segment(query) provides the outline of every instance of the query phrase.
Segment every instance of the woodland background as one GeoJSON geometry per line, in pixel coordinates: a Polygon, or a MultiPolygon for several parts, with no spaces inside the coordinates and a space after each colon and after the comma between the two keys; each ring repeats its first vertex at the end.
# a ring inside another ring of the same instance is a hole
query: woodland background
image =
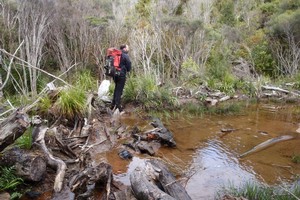
{"type": "Polygon", "coordinates": [[[293,81],[293,87],[300,88],[299,64],[300,58],[300,0],[294,0],[175,0],[67,0],[63,1],[55,0],[0,0],[0,7],[0,100],[9,99],[17,104],[27,103],[29,99],[35,99],[45,86],[56,77],[62,78],[55,84],[74,84],[74,74],[85,72],[90,76],[101,81],[105,78],[103,68],[107,48],[113,46],[117,47],[121,44],[126,43],[130,45],[130,55],[133,65],[132,77],[150,77],[154,83],[167,86],[182,86],[190,88],[197,87],[204,84],[212,88],[228,93],[233,93],[239,90],[250,95],[255,95],[258,89],[257,83],[285,80],[293,81]]]}

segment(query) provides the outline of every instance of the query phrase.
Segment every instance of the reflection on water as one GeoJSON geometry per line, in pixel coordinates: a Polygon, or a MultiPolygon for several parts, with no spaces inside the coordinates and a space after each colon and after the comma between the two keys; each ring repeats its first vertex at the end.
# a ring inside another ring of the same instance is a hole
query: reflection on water
{"type": "MultiPolygon", "coordinates": [[[[187,191],[193,199],[214,199],[215,194],[220,187],[228,185],[229,183],[237,186],[242,184],[249,180],[256,180],[264,182],[268,184],[276,184],[282,181],[291,181],[295,176],[300,174],[300,165],[292,162],[292,156],[296,155],[300,155],[300,134],[295,131],[299,128],[299,116],[292,113],[300,107],[280,105],[265,104],[261,105],[257,105],[246,108],[241,115],[229,116],[208,116],[186,120],[185,118],[172,120],[165,124],[174,134],[177,145],[177,149],[164,148],[160,149],[159,156],[167,160],[171,163],[176,163],[185,174],[189,176],[185,183],[187,191]],[[292,135],[295,139],[281,142],[242,158],[238,156],[263,142],[282,135],[292,135]],[[225,129],[231,129],[234,131],[226,133],[221,131],[225,129]]],[[[129,185],[129,175],[135,167],[144,161],[140,158],[135,157],[131,162],[127,161],[123,161],[119,158],[110,157],[109,161],[118,174],[115,178],[129,185]]]]}
{"type": "Polygon", "coordinates": [[[255,180],[254,172],[250,173],[241,166],[235,156],[228,151],[222,147],[222,142],[215,140],[209,140],[206,147],[198,149],[193,160],[193,165],[197,165],[202,167],[191,177],[188,183],[186,189],[191,197],[194,199],[214,199],[214,193],[216,192],[216,188],[220,188],[228,184],[238,186],[242,182],[246,180],[255,180]]]}

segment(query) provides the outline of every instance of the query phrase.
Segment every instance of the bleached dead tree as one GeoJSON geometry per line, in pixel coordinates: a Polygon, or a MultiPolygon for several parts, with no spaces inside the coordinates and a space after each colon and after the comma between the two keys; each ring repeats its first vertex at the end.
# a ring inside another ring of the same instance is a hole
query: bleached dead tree
{"type": "Polygon", "coordinates": [[[109,19],[109,24],[108,31],[109,41],[111,41],[110,46],[113,46],[120,45],[120,43],[126,43],[120,39],[128,37],[128,33],[126,27],[125,28],[126,22],[126,16],[128,16],[130,11],[133,9],[134,3],[133,1],[127,0],[120,1],[116,0],[112,0],[114,1],[111,1],[112,10],[112,14],[114,19],[110,20],[109,19]]]}
{"type": "Polygon", "coordinates": [[[285,37],[283,38],[286,43],[286,45],[284,45],[278,42],[273,42],[273,51],[275,51],[275,54],[279,62],[278,69],[282,73],[287,75],[292,76],[299,72],[300,66],[300,41],[296,41],[295,37],[293,34],[290,24],[286,24],[284,28],[285,37]]]}
{"type": "MultiPolygon", "coordinates": [[[[50,18],[52,13],[52,6],[51,2],[46,1],[31,0],[26,1],[21,1],[18,10],[19,36],[20,41],[24,39],[24,47],[21,48],[21,58],[25,60],[32,65],[40,69],[43,55],[43,48],[45,43],[45,39],[48,33],[48,27],[51,22],[50,18]]],[[[29,77],[29,84],[30,91],[34,96],[37,92],[37,79],[39,75],[39,71],[35,68],[31,68],[27,66],[27,70],[24,65],[22,72],[23,74],[23,83],[27,84],[27,77],[29,77]]]]}
{"type": "Polygon", "coordinates": [[[2,85],[3,85],[1,74],[0,75],[0,102],[3,97],[3,89],[2,85]]]}
{"type": "Polygon", "coordinates": [[[15,48],[16,48],[17,44],[15,46],[15,41],[16,37],[15,30],[17,25],[17,21],[16,12],[14,8],[14,4],[9,2],[9,1],[4,0],[0,0],[0,13],[1,29],[6,30],[0,33],[0,47],[10,51],[11,50],[15,48]]]}
{"type": "Polygon", "coordinates": [[[205,24],[211,24],[212,20],[212,16],[213,6],[215,0],[190,0],[188,3],[188,7],[189,11],[187,14],[190,18],[195,19],[199,19],[205,24]]]}
{"type": "Polygon", "coordinates": [[[133,56],[138,64],[137,66],[142,66],[143,68],[141,73],[147,74],[155,72],[155,68],[152,60],[155,53],[157,49],[159,44],[157,43],[158,39],[158,34],[155,32],[151,30],[147,29],[143,28],[145,29],[138,29],[133,31],[131,37],[131,38],[135,38],[131,40],[131,44],[133,51],[134,56],[133,56]]]}

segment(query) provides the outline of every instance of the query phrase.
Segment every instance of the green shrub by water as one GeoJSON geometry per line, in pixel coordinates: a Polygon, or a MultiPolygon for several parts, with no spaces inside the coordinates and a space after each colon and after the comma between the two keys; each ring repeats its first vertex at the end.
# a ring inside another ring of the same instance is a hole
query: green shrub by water
{"type": "Polygon", "coordinates": [[[158,85],[154,76],[148,75],[146,76],[130,77],[127,81],[124,89],[123,98],[124,102],[129,102],[138,104],[142,106],[146,109],[162,109],[171,108],[175,107],[177,103],[177,98],[172,95],[171,91],[164,87],[158,86],[158,85]]]}

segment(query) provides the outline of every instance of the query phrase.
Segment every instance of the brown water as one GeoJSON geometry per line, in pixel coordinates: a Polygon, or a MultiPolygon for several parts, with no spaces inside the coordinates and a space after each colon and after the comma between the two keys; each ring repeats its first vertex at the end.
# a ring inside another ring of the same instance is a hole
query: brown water
{"type": "MultiPolygon", "coordinates": [[[[190,117],[184,116],[178,119],[170,120],[164,123],[174,135],[177,145],[177,149],[163,148],[160,149],[158,156],[172,164],[175,172],[182,174],[186,177],[181,179],[192,199],[214,199],[215,194],[221,187],[229,184],[238,186],[248,181],[257,181],[269,184],[277,184],[283,181],[290,181],[294,180],[295,176],[300,174],[300,165],[292,162],[293,155],[300,155],[300,133],[295,132],[299,127],[299,121],[300,117],[299,106],[271,104],[259,104],[261,105],[249,106],[242,111],[242,114],[231,116],[220,116],[190,117]],[[277,143],[269,147],[253,153],[239,159],[239,155],[249,150],[255,146],[269,139],[278,137],[284,135],[292,135],[294,139],[277,143]],[[221,129],[235,129],[231,132],[222,132],[221,129]]],[[[116,176],[115,179],[119,180],[129,185],[129,175],[137,166],[142,165],[146,156],[133,157],[132,161],[127,161],[120,159],[115,151],[113,151],[107,154],[108,163],[112,164],[116,176]]],[[[132,114],[123,119],[123,122],[129,125],[137,125],[144,130],[149,127],[144,127],[146,122],[139,119],[132,114]]]]}

